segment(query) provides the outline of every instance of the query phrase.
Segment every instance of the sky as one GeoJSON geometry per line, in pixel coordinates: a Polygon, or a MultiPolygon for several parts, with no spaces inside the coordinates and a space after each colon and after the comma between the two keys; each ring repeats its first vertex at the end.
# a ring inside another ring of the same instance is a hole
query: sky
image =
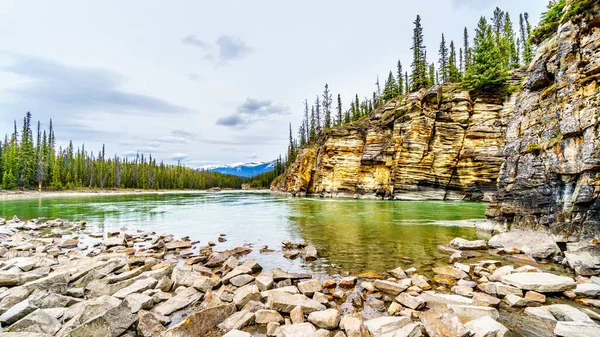
{"type": "Polygon", "coordinates": [[[20,129],[24,115],[28,110],[45,128],[52,117],[58,144],[64,146],[70,141],[96,152],[105,144],[107,153],[128,157],[142,152],[169,163],[181,162],[191,167],[238,162],[269,161],[286,152],[290,122],[295,136],[303,115],[303,100],[313,102],[327,83],[335,98],[339,92],[345,109],[354,95],[371,97],[378,76],[382,85],[389,71],[396,69],[397,59],[409,70],[411,58],[410,48],[415,17],[421,15],[429,62],[436,61],[441,35],[461,46],[463,29],[467,27],[472,38],[479,16],[489,17],[496,6],[510,13],[517,30],[519,12],[528,12],[535,27],[548,0],[469,0],[371,1],[343,0],[321,1],[248,1],[66,0],[46,1],[0,0],[0,134],[11,133],[15,119],[20,129]]]}

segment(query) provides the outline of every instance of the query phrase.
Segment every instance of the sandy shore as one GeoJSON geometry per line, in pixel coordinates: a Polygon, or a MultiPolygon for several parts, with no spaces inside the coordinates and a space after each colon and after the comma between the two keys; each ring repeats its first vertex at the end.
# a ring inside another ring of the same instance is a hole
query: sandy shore
{"type": "Polygon", "coordinates": [[[44,191],[40,192],[36,191],[0,191],[0,200],[30,199],[35,198],[60,197],[71,197],[113,195],[127,195],[150,194],[169,194],[192,193],[204,193],[209,191],[203,190],[131,190],[125,189],[123,190],[83,190],[61,191],[44,191]]]}

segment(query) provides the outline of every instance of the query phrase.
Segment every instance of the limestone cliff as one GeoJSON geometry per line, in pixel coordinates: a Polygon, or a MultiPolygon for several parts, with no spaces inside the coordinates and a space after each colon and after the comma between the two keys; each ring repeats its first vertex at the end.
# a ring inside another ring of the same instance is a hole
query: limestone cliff
{"type": "MultiPolygon", "coordinates": [[[[502,161],[506,129],[513,110],[515,97],[483,97],[475,98],[455,84],[446,85],[410,94],[402,100],[392,100],[373,112],[369,118],[344,128],[335,128],[322,132],[314,144],[301,150],[297,159],[290,167],[284,176],[274,184],[273,189],[299,195],[347,196],[365,198],[408,199],[435,199],[439,200],[456,199],[487,200],[496,190],[496,183],[502,161]]],[[[519,84],[522,74],[516,72],[510,85],[519,84]]]]}
{"type": "Polygon", "coordinates": [[[600,145],[599,139],[600,97],[599,83],[600,77],[600,6],[596,4],[583,15],[561,25],[556,35],[541,45],[535,58],[529,68],[522,92],[518,95],[514,111],[514,116],[508,124],[504,154],[506,159],[499,174],[497,199],[488,208],[488,216],[509,223],[513,228],[524,227],[549,230],[554,233],[581,236],[592,236],[600,232],[600,145]]]}

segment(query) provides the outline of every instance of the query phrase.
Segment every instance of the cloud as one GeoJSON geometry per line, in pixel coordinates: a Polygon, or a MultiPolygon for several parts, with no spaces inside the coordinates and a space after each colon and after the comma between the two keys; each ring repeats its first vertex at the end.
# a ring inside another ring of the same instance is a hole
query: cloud
{"type": "Polygon", "coordinates": [[[197,37],[196,35],[188,35],[181,40],[182,43],[206,50],[211,48],[211,46],[198,38],[197,37]]]}
{"type": "MultiPolygon", "coordinates": [[[[182,43],[202,49],[204,53],[201,59],[213,62],[216,66],[226,66],[232,61],[241,59],[252,52],[252,48],[245,43],[240,37],[227,35],[222,35],[218,37],[214,44],[215,45],[208,44],[196,37],[196,35],[188,35],[182,39],[182,43]]],[[[192,80],[197,80],[191,73],[189,77],[192,80]]]]}
{"type": "Polygon", "coordinates": [[[202,78],[203,77],[196,73],[191,72],[193,73],[188,74],[188,79],[191,81],[197,82],[201,80],[202,78]]]}
{"type": "Polygon", "coordinates": [[[178,161],[182,161],[188,158],[189,157],[188,154],[184,153],[173,153],[170,157],[171,160],[178,161]]]}
{"type": "Polygon", "coordinates": [[[125,77],[117,73],[103,69],[75,67],[62,64],[46,59],[9,52],[0,52],[0,54],[8,55],[12,62],[8,65],[0,66],[0,72],[10,73],[30,80],[25,85],[5,90],[16,99],[14,103],[26,105],[32,110],[36,109],[49,111],[85,113],[97,111],[103,112],[144,114],[153,113],[175,114],[191,112],[188,108],[170,103],[157,97],[125,91],[119,88],[125,81],[125,77]]]}
{"type": "Polygon", "coordinates": [[[491,4],[490,1],[480,0],[452,0],[452,5],[455,7],[460,8],[467,7],[479,10],[487,8],[492,6],[492,2],[491,4]]]}
{"type": "Polygon", "coordinates": [[[268,117],[274,115],[284,115],[288,114],[290,110],[287,106],[280,104],[275,104],[270,100],[259,100],[251,98],[247,98],[245,102],[238,107],[235,113],[218,119],[216,124],[228,127],[237,128],[244,128],[258,121],[263,120],[268,117]]]}

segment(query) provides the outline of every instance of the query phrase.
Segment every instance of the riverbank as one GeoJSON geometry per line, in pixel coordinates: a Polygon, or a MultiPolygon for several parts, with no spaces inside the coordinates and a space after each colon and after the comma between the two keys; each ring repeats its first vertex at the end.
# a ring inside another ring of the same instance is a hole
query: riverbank
{"type": "MultiPolygon", "coordinates": [[[[456,239],[438,249],[448,254],[449,264],[431,269],[433,276],[424,276],[430,272],[403,265],[386,273],[340,274],[292,273],[279,269],[265,270],[247,255],[256,247],[246,246],[225,250],[217,248],[228,236],[221,235],[206,243],[143,230],[102,233],[91,231],[85,223],[60,220],[23,222],[16,218],[8,221],[0,220],[0,287],[0,322],[5,330],[0,336],[8,337],[17,332],[39,336],[248,336],[253,335],[284,336],[420,336],[425,332],[430,336],[509,336],[508,331],[518,336],[594,336],[598,334],[600,313],[582,305],[600,307],[600,278],[579,275],[575,278],[541,271],[539,263],[550,264],[564,254],[549,236],[539,233],[510,233],[497,235],[488,241],[456,239]],[[480,260],[481,252],[493,254],[497,259],[480,260]]],[[[284,242],[281,247],[261,247],[260,254],[282,254],[287,258],[302,259],[306,265],[321,258],[314,247],[301,243],[284,242]]]]}

